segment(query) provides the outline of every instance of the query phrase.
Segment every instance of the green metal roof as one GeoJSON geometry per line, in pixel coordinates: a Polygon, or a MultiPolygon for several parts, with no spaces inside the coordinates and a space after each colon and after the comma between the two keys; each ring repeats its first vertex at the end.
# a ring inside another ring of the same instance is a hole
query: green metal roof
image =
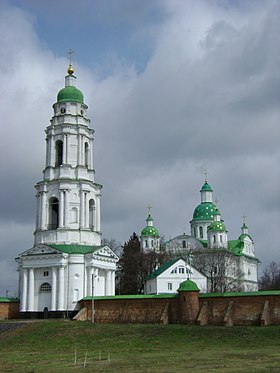
{"type": "Polygon", "coordinates": [[[217,208],[214,203],[210,202],[203,202],[196,207],[193,214],[193,220],[213,220],[215,208],[216,210],[217,208]]]}
{"type": "Polygon", "coordinates": [[[253,241],[250,235],[248,234],[241,234],[238,239],[239,240],[243,241],[245,237],[246,239],[246,237],[250,238],[251,241],[253,242],[253,241]]]}
{"type": "Polygon", "coordinates": [[[0,298],[0,303],[4,303],[19,302],[19,299],[17,298],[1,297],[0,298]]]}
{"type": "Polygon", "coordinates": [[[159,234],[156,228],[152,226],[146,226],[143,230],[142,229],[141,236],[148,237],[150,236],[155,237],[159,237],[159,234]]]}
{"type": "Polygon", "coordinates": [[[220,221],[213,221],[207,228],[208,231],[214,231],[225,232],[226,230],[226,228],[224,222],[220,221]]]}
{"type": "Polygon", "coordinates": [[[106,246],[99,246],[79,245],[74,245],[52,244],[48,244],[46,245],[62,252],[69,254],[83,254],[92,253],[106,246]]]}
{"type": "Polygon", "coordinates": [[[179,292],[180,291],[200,291],[200,290],[197,285],[196,283],[191,280],[187,280],[183,282],[182,282],[179,287],[177,291],[179,292]]]}
{"type": "Polygon", "coordinates": [[[200,191],[208,191],[213,192],[212,188],[211,187],[208,183],[206,180],[200,191]]]}
{"type": "Polygon", "coordinates": [[[165,263],[156,270],[149,275],[146,279],[147,280],[149,280],[157,277],[170,267],[179,260],[180,260],[180,258],[176,258],[170,261],[165,263]]]}
{"type": "Polygon", "coordinates": [[[59,91],[57,97],[57,102],[76,102],[83,103],[84,101],[83,93],[80,90],[73,86],[66,86],[59,91]]]}
{"type": "MultiPolygon", "coordinates": [[[[105,300],[124,299],[128,299],[126,300],[135,299],[149,299],[168,298],[177,298],[179,294],[175,294],[165,293],[163,294],[151,294],[131,295],[125,295],[105,296],[94,296],[94,300],[105,300]]],[[[81,299],[83,300],[92,300],[92,296],[88,296],[83,298],[81,299]]]]}
{"type": "Polygon", "coordinates": [[[255,296],[280,296],[280,290],[275,290],[271,291],[265,291],[245,292],[237,292],[217,293],[209,293],[199,294],[199,298],[205,298],[212,297],[210,298],[219,297],[236,297],[255,296]]]}

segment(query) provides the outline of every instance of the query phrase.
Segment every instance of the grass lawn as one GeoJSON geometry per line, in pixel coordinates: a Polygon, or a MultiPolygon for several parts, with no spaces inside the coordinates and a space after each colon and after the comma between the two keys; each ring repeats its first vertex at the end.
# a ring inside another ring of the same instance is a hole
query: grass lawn
{"type": "Polygon", "coordinates": [[[262,327],[227,327],[172,325],[156,325],[124,324],[113,325],[105,324],[92,324],[88,322],[52,321],[44,321],[26,324],[18,329],[0,334],[0,372],[46,373],[51,372],[111,372],[115,373],[144,372],[176,373],[185,372],[228,372],[232,373],[237,372],[280,372],[280,326],[262,327]],[[76,366],[75,363],[75,350],[76,352],[76,366]]]}

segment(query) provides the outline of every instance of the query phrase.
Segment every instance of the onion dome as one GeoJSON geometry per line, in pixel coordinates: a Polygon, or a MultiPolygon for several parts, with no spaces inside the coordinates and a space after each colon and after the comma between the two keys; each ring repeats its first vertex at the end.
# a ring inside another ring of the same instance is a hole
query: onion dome
{"type": "Polygon", "coordinates": [[[84,103],[84,98],[83,94],[80,90],[73,86],[66,86],[59,91],[57,97],[57,102],[73,102],[84,103]]]}
{"type": "Polygon", "coordinates": [[[146,218],[147,226],[142,230],[141,235],[143,237],[153,237],[158,238],[159,236],[158,230],[153,226],[153,219],[150,213],[149,212],[147,219],[146,218]]]}
{"type": "Polygon", "coordinates": [[[200,291],[200,290],[197,285],[196,283],[191,280],[187,280],[183,282],[182,282],[179,287],[177,291],[179,292],[180,291],[200,291]]]}
{"type": "Polygon", "coordinates": [[[203,202],[196,207],[193,214],[193,220],[213,220],[214,214],[214,212],[216,208],[215,204],[212,202],[203,202]]]}
{"type": "Polygon", "coordinates": [[[205,181],[205,182],[200,191],[200,192],[205,191],[213,192],[213,190],[210,185],[209,185],[207,181],[205,181]]]}
{"type": "Polygon", "coordinates": [[[209,231],[226,232],[226,228],[225,225],[223,221],[214,221],[208,226],[207,230],[209,231]]]}

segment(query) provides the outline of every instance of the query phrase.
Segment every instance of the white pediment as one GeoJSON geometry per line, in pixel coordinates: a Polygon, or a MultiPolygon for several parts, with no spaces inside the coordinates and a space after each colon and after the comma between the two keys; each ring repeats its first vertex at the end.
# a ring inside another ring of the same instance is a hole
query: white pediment
{"type": "Polygon", "coordinates": [[[62,254],[61,252],[53,248],[43,244],[40,244],[20,254],[20,256],[25,255],[23,256],[30,255],[37,255],[54,254],[62,254]]]}
{"type": "Polygon", "coordinates": [[[116,261],[120,260],[119,259],[117,255],[107,246],[104,246],[97,250],[93,253],[93,256],[98,257],[104,257],[108,258],[113,259],[116,261]]]}

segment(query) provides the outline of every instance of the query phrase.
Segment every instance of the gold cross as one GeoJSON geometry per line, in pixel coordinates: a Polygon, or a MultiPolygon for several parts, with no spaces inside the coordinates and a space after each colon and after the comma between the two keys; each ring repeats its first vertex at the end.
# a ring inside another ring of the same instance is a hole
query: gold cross
{"type": "Polygon", "coordinates": [[[243,223],[245,224],[246,223],[246,219],[247,217],[244,213],[243,218],[243,223]]]}
{"type": "Polygon", "coordinates": [[[68,52],[67,52],[69,55],[69,65],[73,64],[72,63],[72,54],[75,52],[70,48],[68,52]]]}

